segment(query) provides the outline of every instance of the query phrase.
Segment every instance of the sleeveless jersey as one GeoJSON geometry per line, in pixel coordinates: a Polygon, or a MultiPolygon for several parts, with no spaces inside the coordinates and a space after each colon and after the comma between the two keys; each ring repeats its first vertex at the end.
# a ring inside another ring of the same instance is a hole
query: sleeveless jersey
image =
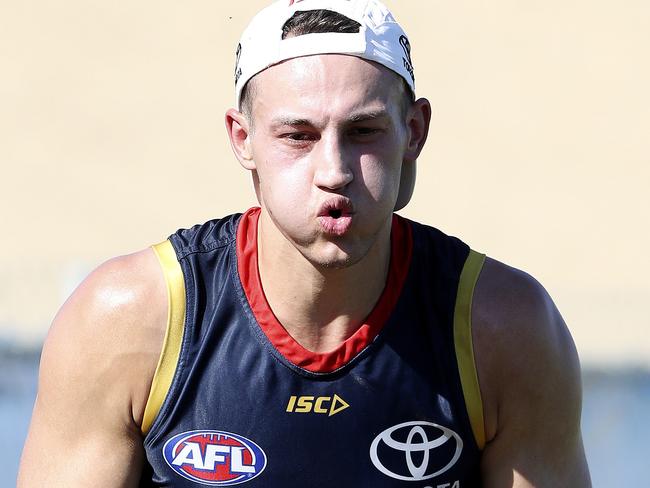
{"type": "Polygon", "coordinates": [[[358,330],[334,351],[316,354],[301,347],[285,330],[270,309],[262,289],[257,264],[257,221],[259,208],[174,233],[168,240],[154,247],[167,279],[170,306],[167,332],[145,412],[143,428],[146,457],[141,486],[189,487],[241,485],[245,488],[266,487],[372,487],[455,488],[479,486],[479,459],[484,442],[483,413],[472,349],[470,316],[472,292],[484,258],[459,240],[430,227],[394,215],[391,236],[391,255],[387,282],[376,306],[358,330]]]}

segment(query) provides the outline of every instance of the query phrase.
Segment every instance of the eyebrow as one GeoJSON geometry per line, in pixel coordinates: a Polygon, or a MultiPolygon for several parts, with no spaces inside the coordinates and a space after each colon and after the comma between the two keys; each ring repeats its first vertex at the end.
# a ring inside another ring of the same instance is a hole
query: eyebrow
{"type": "MultiPolygon", "coordinates": [[[[383,109],[376,109],[378,110],[373,110],[354,112],[344,119],[346,123],[355,123],[386,118],[389,117],[387,110],[383,109]]],[[[284,127],[317,126],[312,120],[305,118],[284,117],[280,116],[272,121],[272,128],[284,127]]]]}
{"type": "Polygon", "coordinates": [[[384,109],[376,109],[378,110],[360,111],[362,112],[352,113],[346,120],[351,123],[361,122],[365,121],[385,118],[389,116],[388,112],[384,109]]]}
{"type": "Polygon", "coordinates": [[[308,119],[300,118],[282,117],[278,117],[272,121],[272,127],[274,128],[286,126],[290,126],[294,127],[301,126],[314,126],[313,122],[308,119]]]}

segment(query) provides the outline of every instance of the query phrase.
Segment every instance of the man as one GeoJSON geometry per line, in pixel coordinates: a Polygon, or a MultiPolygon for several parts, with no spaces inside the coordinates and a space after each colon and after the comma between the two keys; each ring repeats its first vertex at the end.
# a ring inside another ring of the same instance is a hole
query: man
{"type": "Polygon", "coordinates": [[[239,109],[226,112],[226,125],[234,153],[243,167],[251,171],[260,208],[177,232],[160,245],[104,263],[83,282],[57,314],[43,350],[39,392],[21,466],[18,486],[272,486],[584,487],[590,484],[580,433],[581,386],[577,355],[567,328],[543,287],[528,275],[470,250],[459,240],[392,214],[408,202],[413,188],[416,160],[426,140],[431,112],[428,100],[414,98],[414,74],[408,38],[384,6],[375,0],[283,0],[260,12],[245,32],[237,52],[236,89],[239,109]]]}

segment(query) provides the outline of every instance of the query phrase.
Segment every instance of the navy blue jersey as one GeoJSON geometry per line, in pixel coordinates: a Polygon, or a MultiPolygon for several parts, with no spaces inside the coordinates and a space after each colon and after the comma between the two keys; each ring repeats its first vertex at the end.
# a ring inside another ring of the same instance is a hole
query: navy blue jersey
{"type": "Polygon", "coordinates": [[[161,358],[155,375],[143,425],[146,462],[141,485],[183,487],[244,485],[248,487],[479,487],[479,459],[484,440],[482,410],[472,352],[470,323],[471,295],[484,258],[458,240],[432,228],[394,216],[391,235],[391,261],[386,286],[373,311],[355,333],[331,353],[314,353],[301,347],[278,322],[265,299],[257,266],[257,208],[178,232],[155,248],[165,271],[170,297],[169,323],[161,358]]]}

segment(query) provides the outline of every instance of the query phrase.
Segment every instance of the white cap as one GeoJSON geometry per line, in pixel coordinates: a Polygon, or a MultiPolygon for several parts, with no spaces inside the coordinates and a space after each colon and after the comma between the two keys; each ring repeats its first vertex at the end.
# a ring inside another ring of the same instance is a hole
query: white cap
{"type": "Polygon", "coordinates": [[[243,33],[238,46],[235,73],[236,102],[239,107],[241,92],[246,83],[254,76],[267,68],[287,59],[316,54],[349,54],[384,65],[401,76],[415,94],[414,72],[410,54],[410,45],[406,35],[386,6],[377,0],[279,0],[259,12],[252,20],[243,33]],[[322,9],[336,12],[357,22],[361,25],[358,33],[313,33],[282,39],[284,24],[297,12],[322,9]]]}

